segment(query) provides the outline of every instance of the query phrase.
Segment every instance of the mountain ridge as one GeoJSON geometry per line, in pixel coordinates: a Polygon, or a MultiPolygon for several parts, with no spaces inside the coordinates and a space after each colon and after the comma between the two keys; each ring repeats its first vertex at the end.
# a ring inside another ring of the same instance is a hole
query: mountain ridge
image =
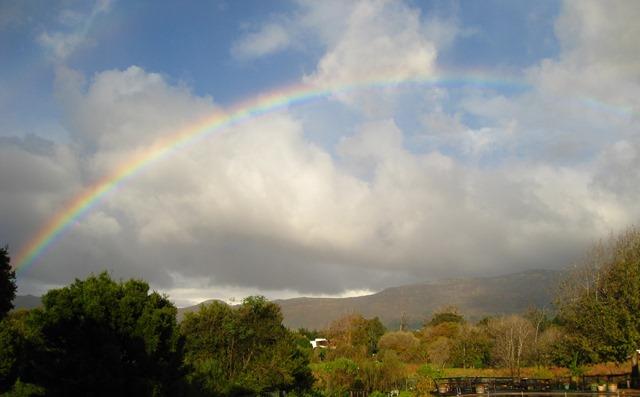
{"type": "MultiPolygon", "coordinates": [[[[283,323],[290,328],[325,329],[334,320],[347,314],[358,313],[368,318],[377,317],[390,329],[398,328],[400,323],[404,319],[410,328],[419,328],[436,311],[448,306],[455,306],[469,321],[477,321],[486,316],[520,313],[531,307],[551,307],[556,283],[563,275],[562,271],[543,269],[534,269],[505,275],[424,281],[417,283],[390,287],[373,294],[355,297],[333,298],[298,297],[294,298],[274,300],[281,308],[283,316],[283,323]]],[[[29,295],[17,295],[13,302],[16,309],[30,309],[41,305],[40,297],[29,295]]],[[[197,311],[200,306],[216,300],[211,299],[192,306],[179,308],[177,317],[180,322],[187,312],[197,311]]]]}
{"type": "MultiPolygon", "coordinates": [[[[362,296],[341,298],[326,298],[302,297],[274,300],[281,307],[285,325],[292,328],[322,329],[328,327],[331,321],[349,313],[358,313],[368,318],[377,316],[390,329],[398,328],[403,316],[410,328],[419,328],[435,311],[447,306],[455,306],[468,320],[475,321],[487,316],[520,313],[531,307],[551,307],[556,282],[562,275],[561,271],[545,269],[536,269],[502,275],[470,278],[458,278],[423,282],[386,288],[376,293],[362,296]]],[[[197,310],[206,301],[197,305],[179,309],[178,318],[181,319],[185,313],[197,310]]]]}

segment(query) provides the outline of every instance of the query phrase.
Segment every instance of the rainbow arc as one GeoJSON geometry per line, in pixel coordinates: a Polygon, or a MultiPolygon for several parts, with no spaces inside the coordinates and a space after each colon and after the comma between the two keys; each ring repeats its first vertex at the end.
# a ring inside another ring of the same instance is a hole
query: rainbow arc
{"type": "Polygon", "coordinates": [[[430,77],[402,79],[388,79],[362,82],[329,88],[321,88],[304,84],[288,85],[239,103],[221,112],[217,112],[193,124],[160,138],[148,148],[134,155],[115,169],[71,199],[38,230],[16,255],[15,268],[18,274],[24,274],[63,234],[77,220],[84,216],[108,193],[143,169],[146,165],[163,158],[172,152],[183,149],[191,143],[234,125],[293,106],[331,96],[351,93],[366,89],[373,89],[403,86],[434,86],[457,87],[474,86],[488,88],[514,90],[525,90],[529,88],[527,84],[519,81],[492,77],[477,73],[471,73],[465,75],[434,78],[430,77]]]}

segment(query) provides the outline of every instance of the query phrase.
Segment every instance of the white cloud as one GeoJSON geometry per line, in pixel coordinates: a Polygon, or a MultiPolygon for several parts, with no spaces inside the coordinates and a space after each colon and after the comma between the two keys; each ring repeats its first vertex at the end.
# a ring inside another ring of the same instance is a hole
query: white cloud
{"type": "Polygon", "coordinates": [[[185,126],[196,122],[218,110],[210,97],[194,97],[186,86],[169,86],[160,74],[148,73],[136,66],[132,66],[123,71],[107,71],[97,74],[86,90],[82,79],[67,69],[59,69],[57,80],[61,98],[68,112],[67,122],[70,133],[82,152],[88,152],[94,155],[91,166],[88,170],[93,177],[100,176],[137,152],[149,147],[149,143],[158,139],[185,126]]]}
{"type": "Polygon", "coordinates": [[[101,14],[106,13],[110,10],[111,0],[97,0],[88,15],[83,15],[76,11],[67,9],[61,11],[59,18],[60,22],[66,26],[65,31],[56,31],[52,32],[46,31],[42,32],[38,37],[38,41],[45,49],[49,50],[54,60],[58,62],[62,62],[68,58],[73,52],[84,46],[92,45],[92,41],[90,37],[90,30],[95,18],[101,14]]]}
{"type": "MultiPolygon", "coordinates": [[[[285,109],[220,131],[140,170],[70,229],[47,254],[46,266],[34,267],[30,275],[44,283],[61,283],[108,266],[120,277],[145,277],[162,290],[173,291],[180,302],[258,292],[294,291],[306,294],[338,294],[349,290],[375,289],[412,280],[471,274],[497,273],[534,267],[563,267],[593,240],[637,218],[638,155],[637,94],[635,59],[624,52],[638,49],[632,40],[613,50],[601,36],[613,29],[609,24],[631,25],[626,12],[599,10],[601,3],[569,3],[556,26],[563,43],[563,53],[528,70],[529,91],[509,96],[482,89],[467,90],[454,109],[445,106],[452,98],[445,87],[422,92],[422,137],[429,144],[424,152],[409,146],[412,138],[396,119],[398,107],[393,93],[348,102],[366,110],[353,129],[343,133],[337,148],[322,148],[306,139],[304,124],[285,109]],[[613,115],[582,105],[584,96],[612,106],[629,106],[633,112],[613,115]],[[592,15],[595,10],[620,17],[616,20],[592,15]],[[479,125],[471,129],[464,121],[471,114],[479,125]],[[603,44],[587,50],[590,40],[603,40],[603,44]]],[[[186,87],[171,85],[160,75],[132,67],[98,73],[87,83],[72,71],[60,69],[58,83],[72,142],[46,151],[40,143],[11,142],[1,147],[0,186],[13,186],[2,193],[0,210],[14,227],[35,207],[24,230],[33,229],[69,197],[157,141],[211,113],[223,111],[210,98],[197,96],[186,87]],[[38,192],[38,204],[14,195],[21,188],[38,192]]],[[[408,78],[437,71],[437,51],[447,34],[431,35],[417,10],[397,2],[376,1],[349,3],[340,9],[348,16],[325,30],[316,30],[327,49],[307,81],[324,87],[383,77],[408,78]]],[[[333,12],[319,2],[300,3],[303,23],[320,25],[333,12]]],[[[258,56],[293,44],[282,39],[274,48],[268,41],[246,53],[258,56]]]]}
{"type": "MultiPolygon", "coordinates": [[[[107,267],[120,277],[144,277],[167,292],[176,287],[182,302],[201,298],[202,291],[229,285],[248,291],[294,290],[306,294],[338,294],[346,290],[374,289],[415,279],[519,269],[546,264],[563,264],[606,227],[617,226],[624,207],[612,197],[593,193],[590,170],[512,162],[496,168],[476,169],[440,152],[413,153],[405,147],[403,132],[391,119],[366,123],[340,145],[340,160],[305,139],[301,124],[283,111],[221,131],[148,166],[118,187],[87,218],[81,218],[47,255],[46,265],[34,267],[30,275],[48,283],[63,282],[107,267]],[[190,292],[175,284],[175,273],[187,278],[210,276],[210,283],[190,292]]],[[[218,111],[209,98],[199,98],[186,89],[167,84],[161,76],[134,67],[123,71],[109,71],[97,74],[86,90],[63,90],[70,98],[68,111],[77,160],[59,164],[65,177],[78,178],[70,186],[94,180],[153,142],[200,118],[206,111],[218,111]],[[78,162],[90,173],[73,173],[78,162]]],[[[52,187],[38,187],[43,193],[52,187]]]]}
{"type": "Polygon", "coordinates": [[[638,97],[640,70],[640,60],[637,55],[640,45],[636,39],[640,33],[637,21],[640,16],[640,6],[634,2],[618,1],[603,2],[603,1],[564,2],[563,10],[556,23],[556,31],[563,50],[558,59],[545,61],[530,71],[530,79],[544,91],[564,96],[568,93],[580,98],[587,98],[613,106],[625,106],[637,112],[640,106],[640,101],[638,97]]]}
{"type": "Polygon", "coordinates": [[[250,60],[279,52],[287,48],[291,43],[290,33],[281,25],[274,23],[270,23],[262,26],[258,31],[248,33],[239,40],[234,43],[231,50],[232,55],[236,58],[242,60],[250,60]]]}
{"type": "Polygon", "coordinates": [[[317,70],[307,77],[307,82],[329,87],[381,79],[402,79],[420,76],[429,76],[433,71],[437,49],[449,46],[459,33],[456,20],[435,17],[423,18],[419,10],[408,6],[402,2],[383,0],[349,2],[339,1],[316,1],[298,0],[296,10],[286,15],[279,15],[268,22],[247,33],[234,43],[231,53],[238,58],[251,59],[270,54],[290,47],[309,49],[318,46],[326,50],[318,63],[317,70]]]}
{"type": "Polygon", "coordinates": [[[637,117],[640,104],[638,99],[640,70],[638,58],[632,55],[640,52],[640,44],[630,38],[638,28],[636,22],[640,14],[640,8],[634,3],[622,2],[581,1],[565,3],[556,23],[556,30],[562,51],[556,57],[543,60],[524,71],[525,78],[531,89],[520,95],[506,96],[488,90],[468,93],[460,102],[458,110],[479,118],[497,134],[492,139],[492,148],[505,153],[515,153],[532,161],[572,164],[592,162],[604,148],[619,140],[638,136],[637,117]]]}
{"type": "Polygon", "coordinates": [[[322,86],[331,87],[370,81],[393,79],[401,80],[414,77],[430,75],[433,71],[436,54],[435,44],[426,37],[419,11],[409,8],[400,2],[378,1],[358,2],[346,17],[347,23],[346,29],[339,39],[331,46],[319,62],[315,73],[307,77],[307,81],[322,86]]]}
{"type": "Polygon", "coordinates": [[[62,60],[66,58],[82,44],[86,43],[85,38],[80,34],[68,34],[57,32],[53,33],[43,32],[38,39],[40,44],[44,47],[49,49],[53,54],[55,59],[62,60]]]}
{"type": "MultiPolygon", "coordinates": [[[[160,291],[169,295],[172,301],[179,307],[184,307],[194,305],[210,299],[217,299],[225,302],[229,304],[237,304],[241,303],[243,299],[249,296],[261,295],[266,297],[271,300],[296,298],[301,296],[300,292],[295,290],[289,289],[267,290],[256,288],[233,286],[221,286],[217,285],[213,287],[216,283],[207,277],[184,278],[181,274],[172,274],[173,279],[172,288],[159,288],[160,291]]],[[[362,296],[372,294],[376,292],[368,289],[359,289],[357,290],[349,290],[336,294],[306,294],[305,297],[328,298],[340,298],[362,296]]]]}
{"type": "Polygon", "coordinates": [[[325,47],[333,43],[341,37],[345,28],[345,15],[349,14],[356,3],[337,0],[315,1],[299,0],[294,2],[296,11],[286,14],[280,14],[272,16],[264,23],[255,25],[250,25],[242,35],[231,45],[231,56],[241,60],[250,60],[268,55],[291,48],[302,50],[308,50],[316,46],[325,47]]]}

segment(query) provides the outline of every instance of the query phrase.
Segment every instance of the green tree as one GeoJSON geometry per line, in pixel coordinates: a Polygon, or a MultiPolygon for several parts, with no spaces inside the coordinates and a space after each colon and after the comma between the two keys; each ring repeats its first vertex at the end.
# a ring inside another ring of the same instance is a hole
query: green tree
{"type": "Polygon", "coordinates": [[[640,344],[640,252],[640,229],[631,228],[607,242],[596,244],[588,253],[583,262],[575,267],[562,284],[557,299],[561,323],[564,324],[566,333],[558,345],[565,353],[556,360],[565,365],[575,361],[579,364],[590,362],[612,361],[623,362],[640,344]]]}
{"type": "Polygon", "coordinates": [[[451,347],[451,362],[454,367],[471,368],[481,368],[490,364],[491,357],[492,341],[490,337],[486,331],[486,327],[476,326],[467,324],[463,324],[458,333],[452,340],[451,347]]]}
{"type": "Polygon", "coordinates": [[[368,354],[375,354],[378,350],[378,345],[380,338],[386,333],[386,329],[377,316],[371,319],[366,319],[362,322],[358,324],[358,329],[356,333],[357,336],[355,342],[366,346],[368,354]]]}
{"type": "Polygon", "coordinates": [[[12,270],[10,263],[10,257],[8,253],[8,247],[0,248],[0,320],[4,318],[11,309],[13,309],[13,301],[15,297],[16,288],[15,277],[15,271],[12,270]]]}
{"type": "Polygon", "coordinates": [[[27,386],[19,380],[21,376],[24,379],[34,378],[30,372],[33,362],[37,357],[36,353],[41,343],[39,337],[38,330],[29,322],[29,312],[25,310],[18,310],[10,313],[4,320],[0,321],[0,393],[6,392],[14,388],[14,394],[18,394],[15,389],[23,390],[27,386]]]}
{"type": "Polygon", "coordinates": [[[198,312],[187,314],[181,325],[181,331],[185,339],[185,362],[190,369],[188,378],[195,392],[204,395],[233,395],[256,394],[277,390],[305,390],[311,387],[313,380],[308,365],[308,352],[298,348],[295,336],[282,325],[282,317],[279,306],[261,297],[249,297],[238,308],[232,308],[222,302],[215,302],[202,306],[198,312]]]}
{"type": "Polygon", "coordinates": [[[318,385],[323,391],[324,395],[332,397],[344,396],[349,390],[353,390],[356,386],[359,376],[359,365],[354,361],[344,357],[340,357],[335,360],[322,363],[315,366],[318,379],[318,385]]]}
{"type": "Polygon", "coordinates": [[[444,308],[439,311],[435,312],[429,322],[424,325],[434,327],[440,324],[445,323],[456,323],[461,324],[465,322],[464,317],[457,311],[459,310],[454,306],[444,308]]]}
{"type": "Polygon", "coordinates": [[[423,396],[427,395],[431,395],[435,387],[435,380],[444,376],[444,371],[440,368],[430,364],[425,364],[417,369],[416,374],[416,391],[418,395],[423,396]]]}
{"type": "Polygon", "coordinates": [[[182,355],[176,321],[176,309],[167,298],[149,290],[148,283],[138,280],[115,282],[105,273],[82,280],[77,280],[68,287],[52,290],[43,296],[43,308],[31,311],[28,320],[35,328],[41,341],[40,349],[32,353],[34,365],[26,372],[31,377],[23,380],[35,383],[45,388],[47,395],[170,395],[178,393],[182,355]]]}
{"type": "Polygon", "coordinates": [[[374,358],[365,360],[358,363],[358,379],[361,380],[365,390],[371,392],[375,390],[380,391],[390,391],[397,388],[401,381],[405,379],[406,375],[405,367],[395,352],[390,350],[381,350],[379,354],[374,358]]]}

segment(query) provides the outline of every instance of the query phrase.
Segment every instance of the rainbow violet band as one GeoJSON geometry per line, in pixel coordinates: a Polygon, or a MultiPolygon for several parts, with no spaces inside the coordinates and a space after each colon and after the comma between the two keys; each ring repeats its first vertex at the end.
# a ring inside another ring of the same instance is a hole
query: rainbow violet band
{"type": "Polygon", "coordinates": [[[218,112],[196,123],[161,138],[144,150],[135,154],[128,160],[73,198],[61,209],[49,219],[21,249],[17,254],[14,268],[18,275],[24,274],[43,254],[70,226],[93,208],[108,193],[149,164],[164,157],[224,128],[256,118],[291,106],[337,95],[350,93],[366,89],[381,89],[402,86],[441,86],[454,87],[475,86],[487,88],[525,90],[529,85],[514,80],[489,78],[480,74],[472,74],[463,76],[411,78],[405,79],[389,79],[363,82],[335,87],[329,89],[303,84],[289,85],[239,103],[223,112],[218,112]]]}

